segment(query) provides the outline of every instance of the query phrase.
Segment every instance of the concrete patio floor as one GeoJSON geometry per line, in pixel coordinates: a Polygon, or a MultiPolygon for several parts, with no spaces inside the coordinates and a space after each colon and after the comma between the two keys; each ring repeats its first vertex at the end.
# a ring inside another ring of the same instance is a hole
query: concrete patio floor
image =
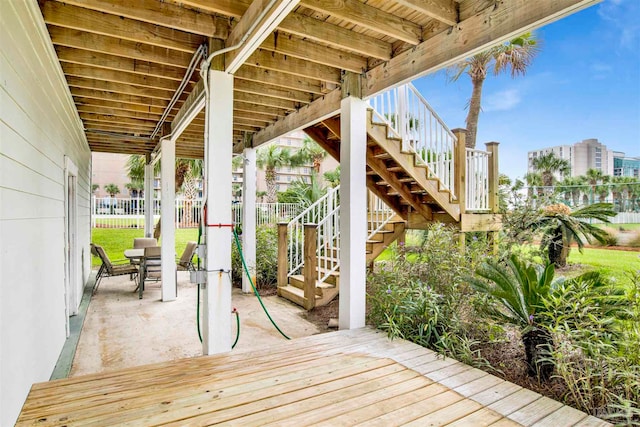
{"type": "MultiPolygon", "coordinates": [[[[197,287],[190,283],[187,272],[178,272],[178,299],[171,302],[161,302],[160,284],[147,284],[143,300],[134,292],[135,284],[123,276],[103,279],[97,292],[92,298],[88,308],[71,368],[70,377],[174,360],[202,355],[202,347],[198,337],[196,322],[196,309],[197,287]]],[[[255,348],[266,348],[287,340],[272,326],[254,294],[244,294],[234,287],[232,305],[239,311],[241,323],[240,337],[235,350],[249,350],[255,348]]],[[[292,339],[316,334],[321,331],[312,323],[302,317],[303,309],[276,296],[262,298],[276,324],[292,339]]],[[[236,336],[236,322],[232,317],[232,341],[236,336]]]]}

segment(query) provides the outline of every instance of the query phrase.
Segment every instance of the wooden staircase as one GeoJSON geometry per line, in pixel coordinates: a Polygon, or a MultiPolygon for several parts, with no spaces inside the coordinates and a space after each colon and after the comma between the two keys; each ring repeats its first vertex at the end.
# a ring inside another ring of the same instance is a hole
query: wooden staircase
{"type": "MultiPolygon", "coordinates": [[[[371,199],[375,197],[383,202],[387,210],[392,210],[379,230],[370,223],[375,220],[375,209],[369,208],[370,235],[366,245],[367,262],[371,262],[408,229],[425,229],[433,222],[442,222],[454,225],[462,231],[497,231],[500,226],[499,217],[490,211],[496,197],[489,195],[497,191],[497,149],[493,152],[467,149],[464,144],[464,132],[453,134],[411,85],[397,89],[394,95],[384,94],[382,101],[372,100],[367,115],[366,180],[371,199]],[[402,114],[385,108],[403,103],[407,105],[399,109],[402,114]],[[409,111],[410,105],[419,104],[420,111],[409,111]],[[417,97],[419,102],[405,101],[412,96],[417,97]],[[493,164],[487,161],[493,154],[493,164]],[[389,96],[396,97],[389,103],[389,96]]],[[[285,225],[279,233],[279,253],[278,294],[308,309],[327,304],[339,293],[339,269],[336,265],[338,241],[324,242],[332,248],[322,256],[314,245],[306,242],[316,239],[313,228],[305,229],[304,268],[295,270],[296,274],[284,272],[285,264],[280,265],[282,256],[286,259],[287,232],[285,225]]],[[[340,115],[325,120],[303,130],[339,162],[340,158],[340,115]]]]}
{"type": "MultiPolygon", "coordinates": [[[[325,281],[316,281],[314,288],[314,301],[310,302],[305,296],[305,274],[296,274],[288,276],[288,282],[282,286],[278,285],[278,295],[308,309],[323,306],[332,301],[339,293],[339,270],[331,272],[325,281]]],[[[405,221],[398,217],[385,224],[385,228],[379,231],[366,242],[366,254],[367,263],[371,262],[377,258],[388,246],[404,234],[405,228],[405,221]]],[[[323,271],[323,258],[317,259],[316,273],[315,278],[323,271]]]]}

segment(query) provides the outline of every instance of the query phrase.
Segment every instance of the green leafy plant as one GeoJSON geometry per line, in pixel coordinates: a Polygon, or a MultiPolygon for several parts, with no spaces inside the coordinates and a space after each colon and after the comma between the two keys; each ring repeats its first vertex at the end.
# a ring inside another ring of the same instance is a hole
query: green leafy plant
{"type": "MultiPolygon", "coordinates": [[[[255,284],[258,289],[266,288],[275,286],[277,282],[277,228],[270,225],[263,225],[256,228],[256,282],[255,284]]],[[[241,261],[236,245],[232,245],[232,276],[234,284],[240,284],[245,273],[241,261]]]]}
{"type": "Polygon", "coordinates": [[[452,230],[441,225],[433,225],[424,235],[420,245],[412,248],[409,255],[403,245],[398,245],[389,260],[384,262],[375,272],[371,272],[367,278],[368,292],[368,322],[387,332],[390,338],[403,338],[475,366],[488,366],[475,347],[477,343],[470,332],[470,324],[477,323],[469,299],[464,297],[471,293],[464,279],[479,262],[481,252],[486,254],[486,248],[467,247],[466,255],[455,249],[457,237],[452,230]]]}
{"type": "Polygon", "coordinates": [[[482,293],[490,296],[490,303],[485,309],[488,315],[497,321],[517,326],[521,333],[530,374],[539,376],[543,380],[549,379],[553,371],[553,364],[546,358],[553,347],[553,340],[551,335],[543,325],[546,319],[539,314],[543,306],[543,300],[550,294],[554,281],[554,268],[551,263],[544,266],[538,265],[521,260],[516,255],[512,255],[505,265],[496,261],[486,261],[476,270],[476,274],[486,280],[481,280],[475,277],[469,278],[472,287],[482,293]]]}

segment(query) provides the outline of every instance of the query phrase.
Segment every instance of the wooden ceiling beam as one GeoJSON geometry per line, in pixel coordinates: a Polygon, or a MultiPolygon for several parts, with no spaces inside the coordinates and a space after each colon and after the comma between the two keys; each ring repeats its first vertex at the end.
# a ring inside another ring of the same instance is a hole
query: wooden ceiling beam
{"type": "Polygon", "coordinates": [[[312,100],[310,94],[302,91],[288,89],[268,84],[263,84],[248,80],[236,79],[234,83],[234,88],[235,92],[242,92],[260,96],[266,96],[306,104],[310,103],[312,100]]]}
{"type": "Polygon", "coordinates": [[[285,117],[287,112],[286,110],[250,103],[234,100],[234,110],[257,114],[262,115],[267,115],[271,117],[280,118],[285,117]]]}
{"type": "Polygon", "coordinates": [[[126,144],[114,146],[114,145],[106,143],[91,143],[89,140],[89,147],[92,152],[96,152],[113,153],[124,154],[143,155],[148,153],[152,150],[147,151],[147,150],[128,145],[126,144]]]}
{"type": "Polygon", "coordinates": [[[234,100],[247,103],[251,103],[257,105],[282,109],[288,111],[294,111],[301,106],[296,102],[287,100],[264,95],[259,96],[249,93],[234,91],[234,100]]]}
{"type": "Polygon", "coordinates": [[[62,61],[62,68],[66,75],[71,76],[99,80],[116,83],[120,83],[156,89],[161,89],[171,91],[175,91],[179,84],[179,82],[158,77],[141,75],[124,71],[118,71],[81,64],[70,63],[62,61]]]}
{"type": "Polygon", "coordinates": [[[108,115],[101,114],[83,113],[79,113],[80,119],[97,122],[111,123],[118,124],[125,128],[129,125],[134,126],[139,126],[143,128],[147,128],[149,126],[155,127],[157,121],[152,120],[125,118],[116,117],[108,115]]]}
{"type": "Polygon", "coordinates": [[[367,72],[363,96],[367,97],[383,91],[388,88],[449,66],[464,58],[475,54],[491,46],[548,23],[598,2],[598,0],[538,0],[534,2],[519,0],[507,0],[497,3],[493,3],[483,10],[453,27],[450,31],[442,32],[412,49],[396,56],[387,62],[367,72]]]}
{"type": "MultiPolygon", "coordinates": [[[[45,23],[107,36],[115,37],[134,42],[141,43],[192,53],[204,42],[205,37],[184,31],[177,30],[135,20],[58,2],[49,0],[45,3],[42,9],[45,23]]],[[[130,2],[128,7],[132,10],[139,10],[140,8],[132,7],[130,2]]]]}
{"type": "Polygon", "coordinates": [[[179,82],[183,79],[186,70],[181,68],[167,66],[150,62],[138,60],[106,54],[66,47],[58,46],[55,48],[59,61],[64,62],[103,68],[118,71],[129,72],[145,76],[153,76],[173,80],[179,82]]]}
{"type": "MultiPolygon", "coordinates": [[[[109,103],[117,103],[128,106],[126,108],[140,108],[144,109],[157,108],[164,110],[168,104],[168,102],[163,100],[147,97],[131,95],[128,95],[100,90],[94,90],[75,87],[70,87],[71,93],[74,97],[90,100],[105,101],[109,103]]],[[[183,101],[177,101],[176,106],[180,105],[183,101]]]]}
{"type": "Polygon", "coordinates": [[[458,21],[458,15],[456,5],[453,0],[395,0],[397,3],[428,16],[449,26],[455,25],[458,21]]]}
{"type": "Polygon", "coordinates": [[[264,129],[260,130],[254,137],[254,145],[255,147],[273,140],[288,133],[311,125],[322,120],[335,115],[340,109],[340,102],[342,98],[342,90],[336,89],[295,112],[288,115],[283,119],[264,129]]]}
{"type": "Polygon", "coordinates": [[[145,113],[119,109],[110,108],[105,106],[89,105],[83,104],[85,105],[76,105],[76,108],[79,113],[88,113],[111,116],[115,118],[121,117],[126,118],[141,119],[154,121],[158,122],[162,114],[145,113]]]}
{"type": "Polygon", "coordinates": [[[170,66],[186,69],[191,61],[192,53],[175,50],[147,44],[140,43],[108,36],[86,32],[81,30],[59,27],[55,25],[48,25],[50,35],[54,45],[97,52],[170,66]]]}
{"type": "Polygon", "coordinates": [[[97,131],[114,132],[120,134],[126,134],[128,133],[137,136],[149,136],[153,129],[145,129],[141,130],[137,129],[127,129],[123,130],[122,126],[111,125],[107,123],[101,122],[94,122],[85,120],[83,122],[85,130],[86,130],[90,133],[89,131],[97,131]]]}
{"type": "Polygon", "coordinates": [[[165,109],[160,107],[147,106],[136,104],[126,103],[101,99],[89,98],[74,96],[74,101],[78,110],[81,107],[100,107],[131,112],[146,113],[157,115],[162,115],[165,109]]]}
{"type": "Polygon", "coordinates": [[[137,86],[129,84],[116,83],[100,80],[94,80],[89,78],[70,76],[66,76],[67,82],[71,88],[79,88],[93,90],[112,92],[122,94],[129,96],[150,97],[165,100],[170,100],[173,95],[174,91],[161,89],[154,89],[137,86]]]}
{"type": "Polygon", "coordinates": [[[203,36],[223,39],[227,38],[229,33],[228,20],[209,14],[155,0],[136,0],[133,7],[131,0],[64,0],[65,3],[84,8],[134,20],[141,21],[154,25],[171,28],[177,30],[183,30],[203,36]]]}
{"type": "Polygon", "coordinates": [[[300,3],[310,9],[328,14],[332,17],[346,20],[368,29],[411,44],[416,45],[420,43],[421,39],[422,31],[419,25],[356,0],[304,0],[300,3]]]}
{"type": "Polygon", "coordinates": [[[322,87],[319,81],[312,81],[296,76],[271,70],[267,70],[245,65],[235,73],[235,81],[242,80],[248,80],[254,82],[267,84],[284,88],[308,93],[319,94],[323,94],[322,87]]]}
{"type": "MultiPolygon", "coordinates": [[[[327,44],[336,49],[344,50],[360,54],[364,56],[372,56],[379,59],[386,60],[391,59],[391,47],[390,43],[365,35],[354,32],[346,28],[324,22],[296,12],[290,14],[279,24],[278,29],[312,41],[327,44]]],[[[212,13],[217,13],[238,18],[244,15],[252,0],[219,0],[213,2],[209,0],[170,0],[174,3],[185,5],[212,13]]]]}
{"type": "Polygon", "coordinates": [[[234,46],[241,44],[238,48],[226,53],[225,57],[226,71],[234,74],[259,47],[267,36],[273,32],[277,26],[289,13],[297,4],[300,0],[272,0],[268,4],[266,0],[253,0],[229,35],[225,43],[226,47],[234,46]]]}
{"type": "Polygon", "coordinates": [[[298,58],[286,56],[278,53],[261,50],[256,50],[245,62],[246,65],[294,75],[300,77],[339,84],[341,80],[341,74],[340,69],[324,65],[312,63],[298,58]]]}
{"type": "Polygon", "coordinates": [[[367,67],[367,60],[363,56],[308,41],[283,32],[278,32],[267,37],[260,48],[266,51],[275,52],[281,54],[343,70],[359,73],[364,72],[367,67]]]}
{"type": "Polygon", "coordinates": [[[279,29],[295,35],[328,45],[337,49],[350,51],[359,54],[385,60],[390,59],[392,52],[390,43],[368,36],[357,33],[346,28],[331,24],[297,13],[292,13],[281,24],[279,29]]]}

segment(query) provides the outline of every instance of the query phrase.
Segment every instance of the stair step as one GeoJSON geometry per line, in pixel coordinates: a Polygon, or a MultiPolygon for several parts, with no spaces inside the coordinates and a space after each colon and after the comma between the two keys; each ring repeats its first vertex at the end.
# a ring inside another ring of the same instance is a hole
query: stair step
{"type": "MultiPolygon", "coordinates": [[[[287,299],[303,307],[305,306],[305,299],[303,290],[293,286],[288,285],[283,287],[278,287],[278,295],[287,299]]],[[[321,296],[315,294],[315,301],[321,299],[321,296]]]]}
{"type": "MultiPolygon", "coordinates": [[[[289,285],[302,289],[304,288],[304,275],[293,275],[289,277],[289,285]]],[[[319,280],[316,284],[316,288],[320,289],[327,289],[334,288],[337,286],[334,284],[323,282],[319,282],[319,280]]]]}

